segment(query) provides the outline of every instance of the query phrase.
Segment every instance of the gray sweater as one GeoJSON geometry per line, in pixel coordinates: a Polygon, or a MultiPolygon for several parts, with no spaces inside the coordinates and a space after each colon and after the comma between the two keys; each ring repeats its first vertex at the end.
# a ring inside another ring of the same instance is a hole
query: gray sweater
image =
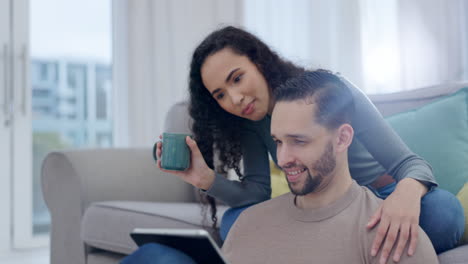
{"type": "MultiPolygon", "coordinates": [[[[348,151],[348,157],[351,176],[359,185],[368,185],[385,173],[393,176],[396,181],[406,178],[413,178],[432,188],[437,185],[430,166],[426,161],[411,151],[384,119],[380,113],[365,94],[349,81],[343,79],[352,92],[355,108],[352,125],[356,134],[348,151]]],[[[269,153],[277,164],[276,146],[271,137],[270,128],[272,117],[268,115],[259,121],[244,120],[241,138],[243,161],[243,177],[241,181],[231,181],[219,174],[216,174],[215,180],[211,187],[206,192],[210,195],[224,202],[231,207],[238,207],[258,203],[271,198],[269,159],[269,153]]]]}
{"type": "MultiPolygon", "coordinates": [[[[366,224],[368,220],[381,204],[381,200],[374,195],[369,189],[362,187],[353,182],[348,191],[335,201],[325,206],[313,209],[300,209],[294,205],[295,195],[288,193],[247,209],[241,214],[232,227],[222,248],[223,254],[231,264],[244,263],[254,264],[297,263],[378,263],[383,250],[380,250],[376,257],[371,256],[371,246],[377,232],[376,228],[368,231],[366,224]]],[[[400,264],[439,263],[435,251],[428,237],[419,226],[419,241],[414,255],[410,257],[404,252],[401,257],[400,264]]],[[[392,258],[395,248],[390,253],[389,264],[393,263],[392,258]]],[[[407,251],[407,245],[403,252],[407,251]]]]}

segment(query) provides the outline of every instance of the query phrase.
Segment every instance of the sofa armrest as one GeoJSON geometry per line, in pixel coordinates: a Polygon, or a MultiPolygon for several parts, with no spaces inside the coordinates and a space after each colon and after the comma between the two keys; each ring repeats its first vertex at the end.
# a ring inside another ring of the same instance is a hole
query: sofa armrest
{"type": "Polygon", "coordinates": [[[42,187],[44,199],[50,211],[52,224],[51,235],[51,263],[85,263],[85,248],[80,238],[81,217],[86,209],[92,202],[114,200],[156,201],[161,202],[195,202],[193,187],[174,176],[160,171],[153,161],[150,149],[91,149],[74,151],[54,152],[50,153],[45,159],[42,166],[42,187]]]}

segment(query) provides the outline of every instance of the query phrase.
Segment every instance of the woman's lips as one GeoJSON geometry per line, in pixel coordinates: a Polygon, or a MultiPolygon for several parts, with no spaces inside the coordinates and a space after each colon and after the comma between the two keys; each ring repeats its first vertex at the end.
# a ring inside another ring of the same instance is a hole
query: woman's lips
{"type": "Polygon", "coordinates": [[[249,115],[253,113],[255,109],[254,101],[250,103],[243,109],[242,114],[245,115],[249,115]]]}

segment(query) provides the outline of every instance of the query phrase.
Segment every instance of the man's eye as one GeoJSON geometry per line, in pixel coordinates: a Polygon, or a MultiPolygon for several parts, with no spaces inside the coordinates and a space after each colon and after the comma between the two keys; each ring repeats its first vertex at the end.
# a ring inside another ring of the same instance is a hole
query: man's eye
{"type": "Polygon", "coordinates": [[[282,144],[281,143],[281,141],[277,140],[274,141],[276,145],[282,144]]]}
{"type": "Polygon", "coordinates": [[[306,143],[305,141],[298,140],[294,140],[294,143],[297,144],[302,145],[306,143]]]}

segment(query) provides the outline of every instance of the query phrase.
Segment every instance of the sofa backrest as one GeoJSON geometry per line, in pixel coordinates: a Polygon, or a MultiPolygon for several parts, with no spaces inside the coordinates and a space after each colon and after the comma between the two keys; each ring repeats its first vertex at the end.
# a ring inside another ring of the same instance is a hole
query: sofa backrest
{"type": "Polygon", "coordinates": [[[166,115],[164,126],[164,132],[178,133],[191,134],[191,128],[193,121],[188,112],[188,101],[181,101],[171,106],[166,115]]]}
{"type": "MultiPolygon", "coordinates": [[[[464,87],[468,87],[468,82],[460,82],[458,83],[444,84],[432,86],[411,90],[384,94],[373,94],[369,95],[370,99],[384,116],[387,116],[422,106],[439,98],[453,93],[464,87]]],[[[183,101],[175,104],[171,107],[166,116],[164,128],[164,132],[185,133],[191,133],[191,126],[193,122],[188,113],[188,101],[183,101]]]]}
{"type": "Polygon", "coordinates": [[[468,82],[460,82],[458,83],[444,84],[432,86],[411,90],[385,94],[373,94],[369,95],[369,98],[384,116],[388,116],[422,106],[439,98],[453,93],[464,87],[468,87],[468,82]]]}

